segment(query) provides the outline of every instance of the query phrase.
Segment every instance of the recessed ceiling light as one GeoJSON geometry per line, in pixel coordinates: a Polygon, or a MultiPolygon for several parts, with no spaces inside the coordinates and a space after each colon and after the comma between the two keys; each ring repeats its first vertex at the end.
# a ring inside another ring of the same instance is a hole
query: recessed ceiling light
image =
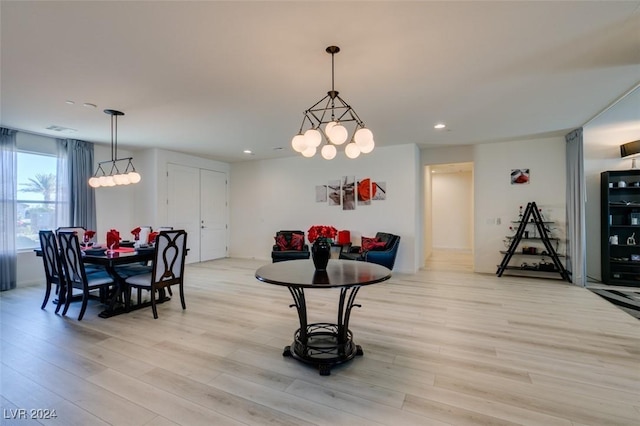
{"type": "Polygon", "coordinates": [[[66,100],[65,103],[69,105],[72,105],[76,103],[72,100],[66,100]]]}
{"type": "Polygon", "coordinates": [[[84,103],[83,106],[89,108],[96,108],[97,106],[95,104],[91,103],[84,103]]]}
{"type": "Polygon", "coordinates": [[[442,129],[446,127],[447,126],[443,123],[438,123],[434,125],[434,128],[437,129],[442,129]]]}
{"type": "Polygon", "coordinates": [[[253,154],[251,150],[250,150],[247,149],[243,151],[245,154],[253,154]]]}

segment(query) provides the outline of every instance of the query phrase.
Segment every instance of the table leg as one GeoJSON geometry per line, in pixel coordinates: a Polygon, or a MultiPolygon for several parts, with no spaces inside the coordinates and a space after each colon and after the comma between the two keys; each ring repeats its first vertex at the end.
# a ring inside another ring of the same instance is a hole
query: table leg
{"type": "Polygon", "coordinates": [[[318,323],[308,324],[307,319],[306,302],[303,288],[288,287],[295,302],[289,307],[296,307],[301,328],[296,331],[292,345],[284,347],[283,356],[289,356],[318,368],[320,375],[330,375],[330,371],[333,366],[350,360],[356,356],[363,355],[362,348],[353,342],[352,333],[348,328],[352,307],[361,307],[354,302],[360,286],[356,286],[349,289],[341,289],[338,307],[338,324],[328,323],[318,323]]]}
{"type": "Polygon", "coordinates": [[[101,317],[106,318],[120,314],[129,311],[129,305],[127,290],[127,286],[123,278],[118,274],[113,266],[105,266],[105,269],[109,275],[113,278],[116,288],[108,301],[107,308],[98,315],[101,317]],[[123,298],[125,307],[116,309],[116,305],[119,295],[123,298]]]}

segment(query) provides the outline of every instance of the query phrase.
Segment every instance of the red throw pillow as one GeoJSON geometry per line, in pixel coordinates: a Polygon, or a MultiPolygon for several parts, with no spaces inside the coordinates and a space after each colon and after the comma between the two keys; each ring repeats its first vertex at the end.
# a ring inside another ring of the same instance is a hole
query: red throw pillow
{"type": "Polygon", "coordinates": [[[276,244],[281,251],[288,250],[289,248],[289,244],[286,238],[283,234],[278,234],[275,238],[276,244]]]}
{"type": "Polygon", "coordinates": [[[363,237],[365,236],[361,237],[361,244],[360,253],[363,253],[367,251],[370,251],[373,244],[379,241],[377,238],[373,237],[363,237]]]}
{"type": "Polygon", "coordinates": [[[369,251],[381,251],[385,250],[387,244],[383,241],[374,241],[376,242],[372,242],[370,246],[369,251]]]}
{"type": "Polygon", "coordinates": [[[290,249],[295,250],[301,251],[303,247],[304,243],[304,234],[295,233],[293,235],[292,233],[291,244],[290,249]]]}

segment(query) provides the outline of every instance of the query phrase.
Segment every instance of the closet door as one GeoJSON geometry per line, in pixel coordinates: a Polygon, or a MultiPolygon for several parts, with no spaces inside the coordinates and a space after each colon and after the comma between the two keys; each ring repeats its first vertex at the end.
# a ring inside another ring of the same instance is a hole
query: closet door
{"type": "Polygon", "coordinates": [[[188,234],[187,243],[189,250],[187,257],[187,263],[223,258],[227,256],[227,173],[174,164],[168,164],[168,226],[172,226],[176,229],[185,229],[188,234]]]}
{"type": "Polygon", "coordinates": [[[201,261],[223,258],[227,256],[227,177],[225,173],[217,172],[209,170],[200,169],[200,216],[201,224],[200,232],[201,250],[200,255],[201,261]]]}
{"type": "Polygon", "coordinates": [[[200,262],[200,170],[197,168],[173,164],[168,164],[168,225],[174,227],[174,229],[184,229],[187,233],[187,246],[189,250],[186,259],[187,263],[200,262]]]}

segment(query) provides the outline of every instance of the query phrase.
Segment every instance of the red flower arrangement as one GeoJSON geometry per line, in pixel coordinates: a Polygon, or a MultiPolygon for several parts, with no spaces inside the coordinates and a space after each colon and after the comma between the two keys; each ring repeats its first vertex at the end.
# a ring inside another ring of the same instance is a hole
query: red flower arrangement
{"type": "Polygon", "coordinates": [[[331,226],[317,225],[313,225],[315,226],[311,226],[307,232],[307,238],[311,244],[319,238],[332,239],[336,237],[338,232],[337,229],[331,226]]]}

